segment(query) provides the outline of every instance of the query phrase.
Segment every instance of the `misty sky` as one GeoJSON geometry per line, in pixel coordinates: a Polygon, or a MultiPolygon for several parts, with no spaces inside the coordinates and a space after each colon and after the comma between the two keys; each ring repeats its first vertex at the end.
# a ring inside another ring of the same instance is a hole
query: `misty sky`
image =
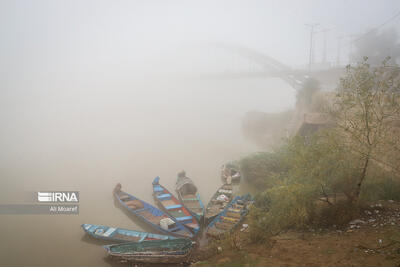
{"type": "MultiPolygon", "coordinates": [[[[166,114],[165,110],[172,110],[176,113],[190,113],[194,102],[201,102],[196,106],[203,111],[230,109],[242,114],[250,109],[262,109],[269,112],[282,110],[293,106],[295,94],[284,84],[272,84],[268,87],[285,88],[279,92],[271,90],[267,100],[253,95],[245,90],[256,88],[261,93],[265,84],[237,83],[233,81],[224,85],[214,84],[176,83],[167,79],[161,80],[146,78],[145,74],[174,70],[180,66],[195,66],[199,62],[190,60],[188,55],[205,58],[205,67],[211,69],[218,65],[218,52],[208,53],[207,43],[220,43],[237,44],[253,48],[291,66],[306,64],[308,59],[309,29],[304,24],[316,22],[321,24],[320,29],[329,28],[328,59],[334,61],[336,57],[336,36],[362,33],[382,23],[400,10],[400,0],[310,1],[285,0],[275,1],[100,1],[49,0],[13,1],[1,0],[0,6],[0,119],[2,130],[1,136],[11,138],[21,133],[21,139],[28,135],[26,129],[33,126],[41,130],[37,135],[42,137],[47,127],[71,129],[66,120],[81,128],[85,125],[108,118],[111,123],[121,122],[115,129],[122,129],[132,119],[126,114],[139,114],[145,110],[147,118],[153,118],[159,109],[158,114],[166,114]],[[211,95],[205,88],[213,92],[222,87],[226,90],[219,95],[211,95]],[[240,93],[229,92],[235,86],[242,88],[240,93]],[[184,54],[183,47],[190,47],[184,54]],[[227,100],[234,105],[225,104],[227,100]]],[[[320,56],[322,37],[316,35],[316,62],[320,56]]],[[[398,27],[399,17],[384,27],[398,27]]],[[[7,139],[2,139],[3,143],[12,143],[7,139]]]]}
{"type": "MultiPolygon", "coordinates": [[[[396,0],[347,0],[324,1],[320,0],[238,1],[98,1],[49,1],[33,0],[29,1],[3,0],[0,3],[0,64],[1,76],[16,77],[21,75],[26,76],[39,69],[55,72],[74,69],[119,68],[140,66],[151,57],[155,58],[180,47],[184,43],[209,42],[223,42],[243,45],[257,49],[289,65],[298,65],[305,64],[308,58],[309,30],[304,24],[318,22],[322,28],[333,29],[329,34],[329,59],[334,60],[336,56],[337,36],[362,33],[371,28],[377,26],[400,10],[400,2],[396,0]]],[[[316,54],[322,48],[322,34],[316,40],[316,54]]],[[[399,17],[387,26],[398,27],[399,17]]]]}

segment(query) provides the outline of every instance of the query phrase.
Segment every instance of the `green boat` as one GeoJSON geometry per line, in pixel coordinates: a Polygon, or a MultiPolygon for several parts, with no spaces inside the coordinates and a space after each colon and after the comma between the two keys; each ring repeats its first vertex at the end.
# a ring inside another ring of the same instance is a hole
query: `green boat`
{"type": "Polygon", "coordinates": [[[135,242],[132,242],[120,244],[109,245],[103,246],[111,257],[123,262],[127,261],[149,263],[180,263],[188,261],[188,260],[193,249],[194,242],[185,238],[179,238],[181,239],[165,240],[161,240],[143,241],[139,243],[135,242]]]}
{"type": "Polygon", "coordinates": [[[184,205],[196,218],[199,222],[203,220],[204,213],[205,211],[204,206],[200,198],[197,187],[196,187],[191,179],[187,177],[185,171],[181,171],[178,175],[176,185],[176,191],[179,199],[184,205]]]}

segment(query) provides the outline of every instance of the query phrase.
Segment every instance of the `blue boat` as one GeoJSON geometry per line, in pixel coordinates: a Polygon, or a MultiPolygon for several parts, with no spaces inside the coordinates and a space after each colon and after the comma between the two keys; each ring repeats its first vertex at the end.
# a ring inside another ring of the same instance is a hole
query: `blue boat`
{"type": "Polygon", "coordinates": [[[194,184],[192,180],[188,177],[186,177],[186,173],[183,171],[178,174],[176,185],[176,190],[179,199],[190,212],[195,216],[198,221],[202,221],[205,211],[204,206],[200,198],[197,187],[194,184]]]}
{"type": "Polygon", "coordinates": [[[165,235],[156,234],[125,229],[120,228],[90,224],[82,224],[81,226],[86,233],[95,238],[107,240],[127,242],[139,242],[153,240],[169,240],[176,239],[176,237],[165,235]]]}
{"type": "Polygon", "coordinates": [[[211,222],[206,229],[206,235],[212,237],[218,237],[223,234],[232,231],[244,218],[248,212],[248,206],[251,202],[251,196],[249,194],[241,196],[236,196],[217,217],[213,220],[211,222]]]}
{"type": "Polygon", "coordinates": [[[193,238],[193,234],[178,221],[174,218],[168,215],[164,212],[155,207],[150,204],[135,197],[125,192],[121,191],[121,185],[117,184],[116,188],[114,190],[114,194],[121,204],[132,213],[145,222],[156,229],[169,235],[170,234],[175,236],[189,238],[193,238]]]}
{"type": "Polygon", "coordinates": [[[153,188],[153,195],[156,202],[166,213],[173,217],[178,221],[182,223],[185,227],[189,228],[196,235],[200,229],[200,226],[197,220],[185,206],[172,194],[164,187],[159,183],[160,177],[156,177],[152,182],[153,188]]]}

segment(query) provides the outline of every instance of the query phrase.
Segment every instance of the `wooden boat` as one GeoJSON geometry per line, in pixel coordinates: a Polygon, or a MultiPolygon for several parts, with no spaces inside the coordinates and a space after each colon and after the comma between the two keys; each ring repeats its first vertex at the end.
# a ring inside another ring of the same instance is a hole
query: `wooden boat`
{"type": "Polygon", "coordinates": [[[210,222],[211,221],[219,214],[220,214],[231,201],[233,197],[233,189],[232,185],[225,184],[220,187],[212,197],[208,204],[207,205],[205,213],[205,219],[206,223],[210,222]]]}
{"type": "Polygon", "coordinates": [[[153,195],[158,205],[162,207],[167,214],[173,217],[178,221],[188,228],[196,235],[200,229],[200,226],[197,220],[181,202],[163,186],[159,184],[160,177],[156,177],[153,181],[153,195]]]}
{"type": "Polygon", "coordinates": [[[192,238],[193,234],[179,222],[174,218],[168,215],[162,211],[148,203],[137,198],[125,192],[121,191],[121,186],[119,183],[114,190],[114,194],[121,204],[140,219],[156,229],[165,233],[181,237],[192,238]]]}
{"type": "Polygon", "coordinates": [[[128,261],[150,263],[181,263],[187,261],[193,249],[194,242],[188,239],[175,239],[173,240],[144,241],[140,243],[134,242],[110,245],[104,246],[110,256],[121,261],[128,261]]]}
{"type": "Polygon", "coordinates": [[[176,190],[179,199],[184,205],[200,222],[204,215],[204,206],[200,198],[197,188],[193,182],[190,178],[186,177],[186,173],[183,171],[178,174],[176,185],[176,190]]]}
{"type": "Polygon", "coordinates": [[[86,233],[95,238],[107,240],[119,241],[126,242],[139,242],[153,240],[165,240],[176,239],[176,237],[165,235],[156,234],[138,231],[106,226],[97,225],[89,224],[82,224],[81,226],[86,233]]]}
{"type": "Polygon", "coordinates": [[[248,206],[250,199],[250,195],[248,194],[243,196],[236,196],[218,216],[210,223],[206,229],[206,235],[212,237],[217,237],[232,230],[243,220],[245,216],[248,212],[248,206]]]}
{"type": "Polygon", "coordinates": [[[222,182],[228,184],[235,183],[239,183],[241,179],[241,174],[239,170],[239,165],[238,167],[236,163],[230,162],[223,165],[222,164],[221,171],[221,178],[222,182]]]}

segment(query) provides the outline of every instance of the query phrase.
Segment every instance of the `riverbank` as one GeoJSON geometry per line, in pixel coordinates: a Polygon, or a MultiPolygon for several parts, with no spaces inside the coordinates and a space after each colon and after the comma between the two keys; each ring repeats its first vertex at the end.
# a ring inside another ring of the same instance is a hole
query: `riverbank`
{"type": "Polygon", "coordinates": [[[228,239],[195,252],[194,258],[197,262],[192,264],[193,267],[220,266],[400,266],[400,202],[381,201],[369,206],[358,220],[354,220],[344,228],[340,229],[333,228],[327,229],[312,229],[302,232],[286,232],[272,238],[264,244],[252,244],[248,242],[247,233],[238,231],[232,234],[228,239]]]}

